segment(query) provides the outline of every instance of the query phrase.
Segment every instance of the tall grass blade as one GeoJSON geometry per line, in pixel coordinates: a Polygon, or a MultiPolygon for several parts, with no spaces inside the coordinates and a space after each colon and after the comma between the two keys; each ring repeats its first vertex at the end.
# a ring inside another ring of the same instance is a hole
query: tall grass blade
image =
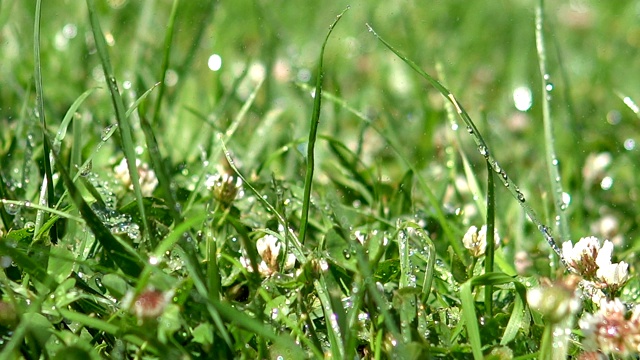
{"type": "Polygon", "coordinates": [[[144,236],[147,240],[150,235],[149,226],[145,214],[143,199],[136,162],[135,147],[133,138],[131,125],[127,117],[125,108],[111,64],[104,35],[101,29],[95,6],[95,0],[87,0],[90,22],[97,51],[101,61],[103,70],[108,87],[110,91],[113,104],[118,125],[125,157],[127,161],[129,173],[142,218],[142,223],[144,231],[144,236]]]}
{"type": "MultiPolygon", "coordinates": [[[[44,107],[44,100],[42,80],[42,72],[40,52],[40,28],[42,1],[36,0],[36,11],[34,23],[34,62],[35,70],[34,75],[35,79],[36,99],[36,105],[42,131],[44,137],[48,136],[47,131],[47,126],[44,107]]],[[[43,180],[39,203],[40,205],[45,206],[55,204],[55,197],[53,183],[51,156],[51,149],[47,143],[43,141],[44,159],[44,167],[45,177],[43,180]]],[[[36,218],[36,228],[39,228],[44,221],[44,213],[38,210],[36,218]]],[[[56,244],[58,240],[56,226],[54,225],[50,231],[51,243],[56,244]]]]}
{"type": "Polygon", "coordinates": [[[458,115],[464,122],[468,131],[473,138],[477,146],[479,152],[489,163],[501,180],[503,184],[511,194],[518,202],[525,212],[541,233],[551,248],[560,258],[564,265],[568,268],[559,248],[548,227],[541,222],[532,208],[526,201],[525,196],[498,163],[490,151],[482,136],[468,114],[450,91],[431,76],[425,72],[414,62],[401,53],[375,32],[371,26],[367,24],[368,30],[391,51],[415,71],[424,78],[446,98],[455,108],[458,115]]]}
{"type": "Polygon", "coordinates": [[[566,205],[563,199],[564,193],[559,172],[558,161],[555,149],[555,141],[553,133],[553,122],[550,105],[551,97],[551,93],[554,87],[551,81],[550,75],[547,68],[547,60],[543,28],[545,24],[544,7],[544,0],[539,0],[536,9],[536,24],[535,28],[536,40],[536,44],[541,78],[542,104],[542,110],[545,144],[545,150],[549,180],[551,185],[551,192],[556,214],[555,225],[559,233],[561,242],[570,239],[569,231],[566,213],[566,205]]]}
{"type": "Polygon", "coordinates": [[[324,75],[323,68],[323,60],[325,48],[329,38],[333,30],[343,15],[349,8],[348,7],[340,13],[330,27],[321,48],[316,78],[316,83],[314,97],[314,104],[311,119],[308,144],[307,145],[306,171],[300,229],[300,241],[304,244],[306,234],[308,225],[308,219],[310,203],[311,190],[315,161],[314,157],[315,145],[320,117],[322,93],[322,83],[324,75]]]}
{"type": "Polygon", "coordinates": [[[178,7],[181,0],[174,0],[173,2],[165,36],[164,48],[164,52],[162,61],[160,79],[158,93],[154,109],[153,116],[151,123],[157,126],[160,116],[160,110],[166,86],[165,81],[167,70],[169,66],[169,59],[171,52],[174,29],[178,7]]]}

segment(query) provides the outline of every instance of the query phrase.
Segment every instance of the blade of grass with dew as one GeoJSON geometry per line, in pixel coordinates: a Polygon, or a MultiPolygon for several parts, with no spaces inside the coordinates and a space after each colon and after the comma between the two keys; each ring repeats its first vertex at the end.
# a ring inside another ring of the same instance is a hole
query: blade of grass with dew
{"type": "Polygon", "coordinates": [[[556,216],[555,224],[560,236],[560,241],[562,242],[570,239],[568,224],[566,213],[566,205],[563,198],[564,193],[559,172],[557,155],[555,149],[555,141],[553,131],[553,122],[550,105],[551,97],[551,92],[554,86],[551,82],[549,73],[547,68],[546,51],[544,40],[544,31],[543,26],[545,25],[544,6],[544,0],[539,0],[536,9],[536,21],[535,25],[536,45],[541,79],[542,103],[542,111],[545,142],[545,151],[548,175],[552,190],[552,195],[556,216]]]}
{"type": "MultiPolygon", "coordinates": [[[[490,164],[487,160],[487,181],[486,228],[486,239],[485,260],[484,267],[485,273],[492,273],[494,268],[495,244],[495,196],[494,175],[490,164]]],[[[490,284],[485,287],[485,314],[491,318],[493,310],[493,288],[490,284]]]]}
{"type": "Polygon", "coordinates": [[[125,157],[127,161],[129,173],[142,218],[145,240],[151,236],[148,223],[145,214],[143,199],[136,162],[135,146],[132,134],[131,124],[127,118],[123,100],[118,88],[118,85],[112,68],[105,38],[101,29],[97,13],[95,7],[95,0],[86,0],[89,13],[89,18],[96,47],[97,52],[101,61],[104,74],[111,96],[120,133],[125,157]]]}
{"type": "MultiPolygon", "coordinates": [[[[110,258],[126,275],[136,278],[141,272],[143,268],[142,262],[136,253],[131,252],[118,240],[114,236],[100,220],[82,196],[63,164],[57,159],[57,155],[54,152],[55,163],[68,193],[72,200],[76,205],[85,221],[94,234],[96,238],[105,250],[106,256],[110,258]]],[[[49,139],[45,136],[44,141],[49,142],[49,139]]]]}
{"type": "Polygon", "coordinates": [[[330,356],[336,358],[340,359],[344,358],[344,346],[342,330],[338,322],[337,316],[332,303],[326,281],[324,278],[324,274],[321,274],[320,278],[314,281],[314,286],[316,290],[316,294],[318,297],[322,306],[322,309],[326,326],[326,332],[330,347],[330,356]]]}
{"type": "Polygon", "coordinates": [[[166,86],[165,83],[166,76],[169,65],[169,60],[171,52],[174,33],[174,28],[176,20],[178,8],[180,0],[174,0],[172,6],[170,15],[168,21],[164,42],[164,51],[162,60],[159,87],[152,118],[151,124],[157,126],[160,118],[160,110],[166,86]]]}
{"type": "MultiPolygon", "coordinates": [[[[36,3],[34,26],[34,65],[35,69],[34,74],[35,81],[36,99],[37,114],[40,119],[41,129],[44,137],[48,136],[47,133],[47,126],[44,107],[44,100],[42,80],[42,72],[40,52],[40,28],[42,0],[37,0],[36,3]]],[[[53,184],[52,167],[50,155],[52,150],[45,141],[43,144],[44,156],[44,168],[45,176],[43,180],[40,196],[39,204],[45,206],[55,204],[55,196],[53,184]]],[[[43,212],[38,211],[36,215],[36,228],[39,228],[45,220],[43,212]]],[[[58,242],[56,225],[54,225],[50,232],[51,243],[55,244],[58,242]]]]}
{"type": "MultiPolygon", "coordinates": [[[[2,221],[4,229],[8,229],[12,228],[14,216],[8,212],[5,207],[4,202],[0,202],[0,217],[2,221]]],[[[7,199],[8,197],[7,185],[4,180],[4,176],[0,175],[0,199],[7,199]]]]}
{"type": "MultiPolygon", "coordinates": [[[[463,262],[467,263],[467,258],[461,242],[461,236],[456,236],[444,214],[440,202],[431,189],[424,178],[412,162],[408,161],[406,156],[399,150],[402,148],[369,119],[366,115],[352,107],[342,99],[328,92],[323,92],[322,96],[328,100],[339,105],[356,116],[358,118],[371,126],[372,129],[378,133],[405,164],[416,176],[421,189],[426,196],[435,213],[437,219],[456,254],[463,262]]],[[[306,84],[297,83],[298,86],[304,90],[311,90],[306,84]]]]}
{"type": "Polygon", "coordinates": [[[310,201],[315,159],[314,160],[315,145],[320,117],[322,93],[323,69],[323,60],[325,48],[329,38],[333,30],[343,15],[349,8],[349,6],[337,16],[335,21],[330,25],[329,30],[322,45],[320,53],[316,77],[316,81],[313,110],[311,118],[309,137],[307,148],[306,168],[304,192],[300,228],[300,242],[304,244],[306,233],[307,232],[310,201]]]}
{"type": "MultiPolygon", "coordinates": [[[[463,168],[469,189],[478,208],[482,217],[486,219],[487,213],[486,204],[483,193],[480,188],[476,175],[472,168],[467,155],[461,147],[462,142],[459,130],[459,125],[456,119],[456,112],[453,104],[449,102],[445,102],[445,110],[447,114],[447,118],[451,126],[452,132],[455,138],[455,145],[462,161],[463,168]]],[[[441,63],[437,61],[436,66],[436,70],[443,82],[446,82],[445,72],[441,63]]],[[[455,184],[453,177],[456,176],[452,174],[452,182],[455,184]]],[[[455,169],[453,166],[452,171],[455,169]]]]}
{"type": "Polygon", "coordinates": [[[128,119],[132,113],[139,107],[143,100],[147,98],[151,93],[154,90],[160,85],[160,81],[156,83],[150,88],[144,92],[141,96],[136,99],[134,103],[130,105],[125,114],[125,115],[128,119]]]}
{"type": "Polygon", "coordinates": [[[565,267],[569,268],[566,263],[565,259],[561,256],[561,251],[551,233],[549,228],[541,222],[532,208],[526,201],[525,196],[507,174],[505,170],[501,168],[497,161],[493,156],[483,138],[468,114],[450,91],[439,82],[425,72],[416,64],[397,50],[376,33],[371,26],[367,23],[368,30],[391,51],[415,71],[424,78],[445,97],[447,101],[451,102],[459,116],[465,124],[468,131],[474,140],[480,153],[490,164],[492,168],[499,176],[503,184],[517,201],[534,224],[543,236],[551,248],[559,257],[565,267]]]}
{"type": "Polygon", "coordinates": [[[623,94],[623,93],[616,91],[616,94],[631,111],[635,113],[638,118],[640,118],[640,108],[632,98],[623,94]]]}

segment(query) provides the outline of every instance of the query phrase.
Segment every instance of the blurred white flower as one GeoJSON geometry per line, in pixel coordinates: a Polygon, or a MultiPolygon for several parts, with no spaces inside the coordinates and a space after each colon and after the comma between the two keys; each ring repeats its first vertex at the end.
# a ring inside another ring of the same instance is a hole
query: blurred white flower
{"type": "MultiPolygon", "coordinates": [[[[142,163],[142,161],[136,158],[136,166],[138,173],[140,187],[143,196],[151,196],[158,184],[158,181],[155,172],[151,169],[147,163],[142,163]]],[[[126,158],[123,158],[121,162],[114,167],[115,177],[127,188],[133,191],[133,186],[128,168],[128,164],[126,158]]]]}
{"type": "Polygon", "coordinates": [[[619,289],[623,287],[630,278],[630,275],[628,269],[629,265],[623,261],[619,263],[613,263],[604,264],[598,268],[596,275],[597,277],[609,291],[611,293],[615,294],[619,289]]]}
{"type": "Polygon", "coordinates": [[[240,198],[244,195],[242,178],[224,173],[218,174],[208,177],[205,182],[205,186],[212,192],[213,197],[226,207],[228,207],[235,199],[240,198]]]}
{"type": "MultiPolygon", "coordinates": [[[[479,232],[476,226],[471,226],[468,230],[463,237],[463,244],[471,253],[474,257],[478,257],[484,255],[487,246],[486,235],[487,228],[486,225],[483,225],[479,232]]],[[[500,242],[500,239],[496,229],[494,231],[494,242],[497,248],[500,242]]]]}
{"type": "Polygon", "coordinates": [[[576,313],[581,307],[581,293],[578,287],[580,281],[580,277],[575,275],[569,275],[563,278],[558,278],[555,282],[545,281],[541,281],[540,285],[531,289],[527,293],[527,301],[530,306],[540,312],[547,319],[553,323],[557,323],[576,313]]]}
{"type": "Polygon", "coordinates": [[[583,344],[586,350],[599,350],[606,354],[620,355],[624,357],[638,352],[640,348],[640,307],[636,306],[629,315],[625,306],[618,298],[612,301],[602,301],[600,309],[594,314],[586,313],[579,322],[580,327],[583,331],[585,338],[583,344]]]}

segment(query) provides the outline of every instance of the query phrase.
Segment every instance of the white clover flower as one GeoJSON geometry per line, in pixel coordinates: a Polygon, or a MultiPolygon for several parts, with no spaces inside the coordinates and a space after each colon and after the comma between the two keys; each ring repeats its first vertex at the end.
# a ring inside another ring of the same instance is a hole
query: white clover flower
{"type": "MultiPolygon", "coordinates": [[[[484,255],[486,248],[487,244],[486,239],[486,233],[487,229],[486,225],[483,225],[479,232],[476,226],[471,226],[468,230],[463,237],[463,244],[471,253],[474,257],[478,257],[484,255]]],[[[497,247],[500,243],[500,239],[496,229],[494,232],[494,242],[497,247]]]]}
{"type": "MultiPolygon", "coordinates": [[[[257,251],[263,260],[258,265],[258,272],[264,276],[270,276],[281,270],[280,267],[280,262],[282,258],[280,252],[282,248],[282,244],[276,236],[274,236],[269,234],[257,240],[256,245],[257,251]]],[[[284,266],[283,270],[289,270],[294,267],[296,259],[294,255],[289,253],[290,254],[286,254],[284,266]]],[[[249,271],[253,273],[253,269],[248,259],[243,255],[240,259],[241,264],[249,271]]]]}
{"type": "Polygon", "coordinates": [[[628,269],[629,265],[625,262],[613,263],[611,261],[613,249],[613,244],[610,240],[605,240],[601,247],[597,238],[591,237],[582,238],[574,247],[570,241],[563,243],[562,250],[562,254],[570,268],[574,272],[584,277],[586,281],[590,282],[594,288],[601,289],[606,289],[610,294],[614,294],[627,283],[630,277],[628,269]]]}
{"type": "MultiPolygon", "coordinates": [[[[148,164],[136,159],[136,167],[138,171],[139,182],[143,196],[151,196],[158,184],[158,181],[154,170],[150,169],[148,164]]],[[[127,189],[134,190],[128,168],[128,164],[126,158],[123,158],[121,162],[114,167],[115,176],[127,189]]]]}
{"type": "Polygon", "coordinates": [[[579,311],[581,307],[581,293],[578,287],[581,279],[575,275],[569,275],[566,277],[557,279],[553,284],[549,281],[543,282],[538,286],[531,289],[527,292],[527,301],[530,307],[534,308],[547,318],[551,323],[558,323],[579,311]]]}
{"type": "Polygon", "coordinates": [[[589,279],[594,277],[598,267],[596,259],[600,257],[601,261],[604,259],[600,253],[600,243],[596,237],[591,236],[589,237],[583,237],[574,245],[569,241],[564,242],[562,246],[562,256],[570,267],[572,271],[589,279]]]}
{"type": "Polygon", "coordinates": [[[615,263],[603,264],[603,266],[600,266],[596,273],[597,278],[608,288],[611,293],[616,293],[619,289],[623,287],[630,278],[630,275],[628,269],[629,265],[623,261],[619,263],[615,263]]]}
{"type": "Polygon", "coordinates": [[[625,306],[618,298],[612,301],[602,301],[600,308],[595,314],[586,313],[578,323],[585,336],[585,340],[583,344],[586,350],[599,350],[606,354],[620,355],[624,357],[638,352],[640,348],[640,307],[636,306],[633,310],[630,316],[627,316],[627,310],[625,306]]]}
{"type": "Polygon", "coordinates": [[[205,182],[205,186],[212,192],[213,197],[225,206],[229,206],[235,199],[240,198],[244,195],[242,178],[224,173],[211,176],[208,177],[205,182]]]}

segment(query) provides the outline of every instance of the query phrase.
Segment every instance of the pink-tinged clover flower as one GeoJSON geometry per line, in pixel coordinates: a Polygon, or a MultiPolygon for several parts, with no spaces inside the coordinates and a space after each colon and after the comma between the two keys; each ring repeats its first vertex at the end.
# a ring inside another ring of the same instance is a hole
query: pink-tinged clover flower
{"type": "Polygon", "coordinates": [[[166,307],[170,302],[175,292],[171,291],[162,292],[153,288],[147,288],[137,295],[137,297],[133,291],[128,291],[122,301],[123,308],[126,309],[135,315],[141,321],[149,320],[157,318],[162,315],[166,307]]]}
{"type": "Polygon", "coordinates": [[[584,317],[579,321],[579,325],[583,332],[585,337],[584,345],[587,351],[594,351],[598,350],[606,354],[616,355],[625,357],[631,354],[637,354],[640,350],[640,307],[636,306],[629,315],[624,304],[618,298],[611,301],[602,301],[600,308],[595,314],[586,313],[584,317]]]}

